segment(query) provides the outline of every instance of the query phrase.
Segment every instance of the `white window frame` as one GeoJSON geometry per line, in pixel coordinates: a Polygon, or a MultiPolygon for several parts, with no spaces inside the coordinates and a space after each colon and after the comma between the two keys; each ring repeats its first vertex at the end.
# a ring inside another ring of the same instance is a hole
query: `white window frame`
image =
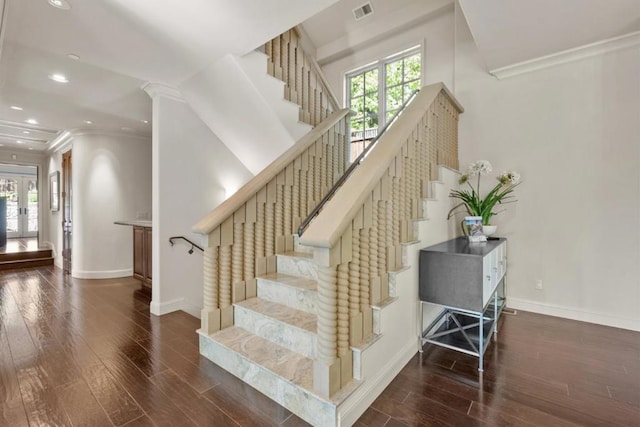
{"type": "Polygon", "coordinates": [[[384,127],[387,122],[386,113],[386,94],[387,90],[386,81],[386,65],[393,62],[397,61],[416,54],[420,54],[420,87],[424,84],[425,79],[424,64],[425,53],[423,47],[425,43],[418,43],[409,48],[391,55],[369,63],[352,71],[345,73],[344,81],[345,105],[351,106],[351,96],[350,79],[355,76],[362,74],[373,69],[378,68],[378,128],[384,127]]]}

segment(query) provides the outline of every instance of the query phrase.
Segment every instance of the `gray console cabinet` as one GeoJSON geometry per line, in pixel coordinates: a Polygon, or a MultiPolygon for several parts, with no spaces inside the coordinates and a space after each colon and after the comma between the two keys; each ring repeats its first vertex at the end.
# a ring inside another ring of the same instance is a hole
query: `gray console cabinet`
{"type": "Polygon", "coordinates": [[[483,355],[493,333],[497,332],[497,321],[505,304],[504,289],[506,270],[506,239],[494,239],[484,243],[470,243],[466,238],[460,237],[420,250],[419,269],[419,296],[421,301],[420,308],[422,313],[422,302],[438,304],[445,307],[443,313],[422,333],[422,344],[431,343],[460,351],[479,357],[479,371],[482,372],[483,355]],[[498,294],[498,285],[502,285],[502,298],[498,294]]]}

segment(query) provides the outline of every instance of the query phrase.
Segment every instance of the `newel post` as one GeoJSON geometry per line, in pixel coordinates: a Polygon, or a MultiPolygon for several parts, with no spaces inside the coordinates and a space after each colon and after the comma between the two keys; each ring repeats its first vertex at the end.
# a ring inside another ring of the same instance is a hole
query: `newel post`
{"type": "Polygon", "coordinates": [[[341,239],[330,248],[314,248],[314,261],[318,268],[318,356],[314,363],[314,390],[322,396],[329,397],[334,394],[353,379],[353,356],[349,345],[351,324],[349,314],[349,275],[348,264],[352,260],[351,233],[350,226],[341,239]]]}
{"type": "Polygon", "coordinates": [[[332,248],[314,248],[314,260],[318,268],[318,332],[318,356],[314,363],[314,390],[320,395],[329,397],[340,389],[340,362],[338,358],[337,345],[337,265],[339,264],[340,246],[332,248]]]}
{"type": "Polygon", "coordinates": [[[220,329],[220,313],[218,295],[218,256],[219,234],[219,227],[209,237],[209,241],[208,245],[205,249],[203,257],[203,308],[201,312],[201,331],[206,334],[212,334],[220,329]],[[214,242],[217,235],[218,245],[212,245],[212,239],[214,242]]]}

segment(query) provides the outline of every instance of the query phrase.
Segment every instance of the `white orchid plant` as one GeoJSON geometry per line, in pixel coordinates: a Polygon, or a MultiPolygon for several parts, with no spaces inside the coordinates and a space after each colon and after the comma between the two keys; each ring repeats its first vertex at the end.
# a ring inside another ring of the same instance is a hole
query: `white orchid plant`
{"type": "Polygon", "coordinates": [[[463,209],[471,216],[477,216],[482,217],[482,225],[489,225],[491,217],[503,211],[494,212],[494,209],[497,204],[501,204],[511,203],[516,201],[515,196],[512,194],[515,188],[520,182],[520,174],[514,171],[508,171],[504,172],[496,178],[499,182],[482,199],[480,196],[480,177],[489,174],[493,169],[491,163],[485,160],[479,160],[470,164],[466,173],[461,176],[458,181],[460,185],[468,184],[468,189],[451,191],[450,197],[461,200],[459,204],[452,208],[449,213],[448,218],[463,209]],[[475,189],[470,180],[477,175],[477,177],[475,189]]]}

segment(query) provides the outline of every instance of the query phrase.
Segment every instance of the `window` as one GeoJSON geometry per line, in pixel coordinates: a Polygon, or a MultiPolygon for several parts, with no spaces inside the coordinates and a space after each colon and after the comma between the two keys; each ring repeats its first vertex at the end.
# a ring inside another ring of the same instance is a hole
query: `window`
{"type": "Polygon", "coordinates": [[[351,158],[355,159],[377,134],[378,127],[383,125],[392,117],[415,90],[421,87],[421,55],[418,47],[404,52],[347,75],[348,103],[350,109],[356,113],[351,119],[351,158]]]}
{"type": "Polygon", "coordinates": [[[390,120],[397,111],[415,90],[420,89],[421,58],[419,52],[409,56],[389,62],[385,64],[385,94],[386,104],[385,113],[386,121],[390,120]]]}

